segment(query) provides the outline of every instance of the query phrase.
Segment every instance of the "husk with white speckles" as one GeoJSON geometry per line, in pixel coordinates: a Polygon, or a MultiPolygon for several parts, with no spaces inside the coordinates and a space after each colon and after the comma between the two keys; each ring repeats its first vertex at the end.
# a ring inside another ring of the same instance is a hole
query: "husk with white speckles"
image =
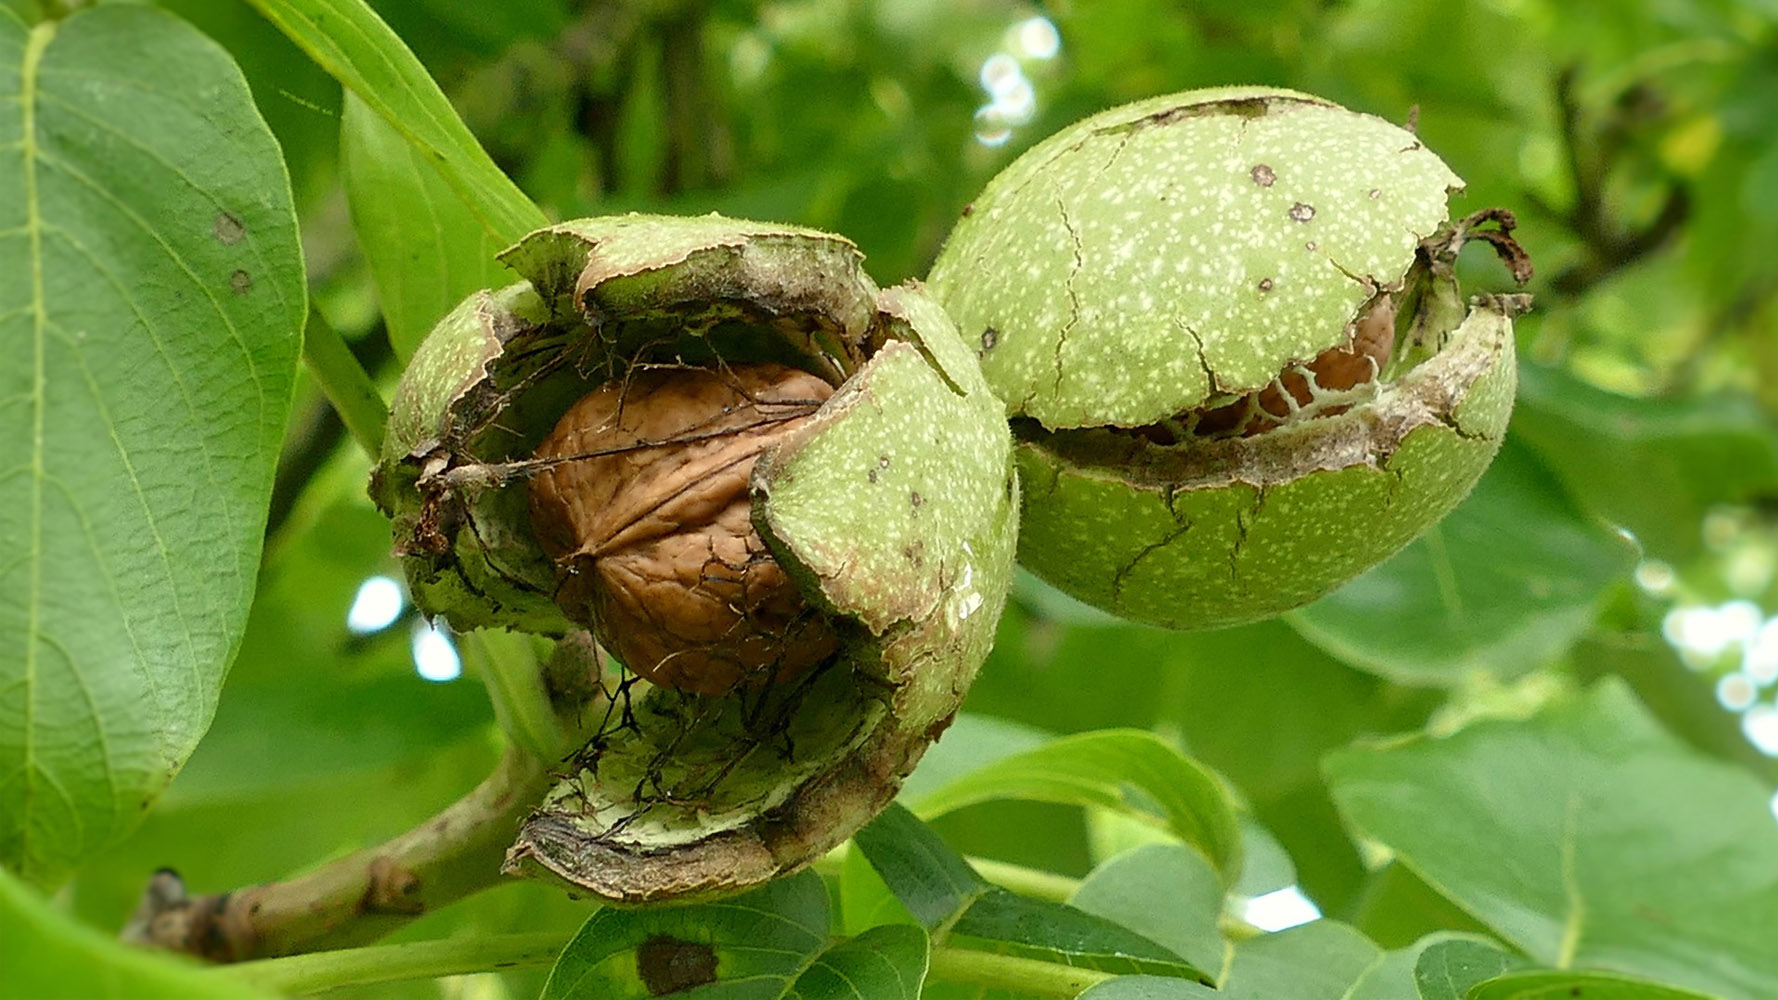
{"type": "Polygon", "coordinates": [[[1036,145],[990,183],[949,237],[928,281],[981,357],[985,376],[1014,419],[1025,498],[1019,561],[1066,592],[1116,614],[1169,627],[1220,627],[1275,615],[1320,596],[1395,552],[1461,501],[1494,457],[1510,412],[1514,378],[1510,310],[1496,301],[1477,308],[1436,357],[1337,416],[1304,419],[1250,438],[1187,440],[1165,447],[1118,429],[1146,428],[1223,399],[1262,389],[1288,367],[1345,342],[1360,312],[1383,290],[1401,291],[1425,240],[1447,223],[1446,201],[1462,181],[1409,131],[1306,94],[1258,88],[1223,88],[1159,97],[1097,114],[1036,145]]]}

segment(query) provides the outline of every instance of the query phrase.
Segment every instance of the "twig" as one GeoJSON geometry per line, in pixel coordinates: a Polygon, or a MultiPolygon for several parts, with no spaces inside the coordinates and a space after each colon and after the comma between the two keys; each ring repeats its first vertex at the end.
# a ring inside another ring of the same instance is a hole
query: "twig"
{"type": "Polygon", "coordinates": [[[418,827],[387,842],[334,861],[293,880],[203,896],[187,896],[182,880],[169,870],[156,873],[124,939],[225,963],[344,946],[371,941],[433,910],[498,882],[504,853],[522,821],[544,796],[552,780],[544,763],[522,750],[509,749],[491,776],[468,795],[418,827]]]}
{"type": "MultiPolygon", "coordinates": [[[[603,669],[598,647],[589,640],[559,642],[543,686],[559,728],[559,745],[539,754],[513,740],[492,774],[467,795],[417,827],[389,841],[326,864],[299,878],[215,894],[190,896],[178,874],[163,870],[152,878],[137,912],[123,932],[124,939],[225,963],[351,946],[371,941],[449,903],[500,882],[505,853],[524,819],[537,807],[556,779],[551,766],[586,733],[582,720],[598,716],[589,704],[602,697],[596,673],[603,669]]],[[[492,685],[489,693],[499,700],[502,690],[492,685]]]]}
{"type": "Polygon", "coordinates": [[[371,379],[338,332],[311,306],[303,340],[303,357],[311,373],[357,443],[374,459],[380,454],[388,409],[371,379]]]}
{"type": "Polygon", "coordinates": [[[1587,258],[1551,278],[1550,288],[1563,296],[1576,297],[1623,269],[1654,253],[1673,239],[1690,216],[1690,193],[1681,181],[1669,178],[1663,203],[1653,220],[1639,228],[1626,228],[1610,217],[1605,196],[1606,181],[1628,138],[1636,103],[1627,95],[1614,110],[1614,116],[1593,135],[1584,119],[1577,92],[1578,69],[1571,66],[1561,72],[1554,83],[1558,118],[1564,142],[1567,168],[1574,191],[1574,203],[1568,210],[1559,210],[1529,192],[1526,200],[1573,232],[1585,248],[1587,258]]]}

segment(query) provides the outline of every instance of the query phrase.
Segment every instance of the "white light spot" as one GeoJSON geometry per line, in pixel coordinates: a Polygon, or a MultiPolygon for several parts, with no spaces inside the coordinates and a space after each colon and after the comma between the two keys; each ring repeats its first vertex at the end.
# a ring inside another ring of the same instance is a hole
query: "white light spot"
{"type": "Polygon", "coordinates": [[[1034,115],[1036,106],[1035,92],[1030,82],[1022,76],[1002,90],[994,94],[993,105],[1011,125],[1022,125],[1028,123],[1034,115]]]}
{"type": "Polygon", "coordinates": [[[416,623],[412,644],[412,654],[417,674],[426,680],[440,682],[454,680],[462,674],[461,661],[447,630],[435,624],[430,625],[422,621],[416,623]]]}
{"type": "Polygon", "coordinates": [[[976,140],[983,145],[993,147],[1003,145],[1010,139],[1012,131],[1011,125],[997,107],[991,104],[978,109],[974,117],[974,132],[976,140]]]}
{"type": "Polygon", "coordinates": [[[1746,673],[1734,672],[1723,676],[1716,685],[1716,696],[1720,704],[1727,710],[1737,712],[1745,711],[1752,706],[1758,695],[1758,685],[1746,673]]]}
{"type": "Polygon", "coordinates": [[[1683,654],[1687,654],[1688,662],[1705,663],[1722,653],[1731,641],[1731,634],[1717,609],[1710,607],[1680,607],[1670,610],[1663,619],[1662,632],[1667,641],[1683,654]]]}
{"type": "Polygon", "coordinates": [[[1775,819],[1778,819],[1778,793],[1775,792],[1770,802],[1770,807],[1775,819]]]}
{"type": "Polygon", "coordinates": [[[1021,83],[1028,83],[1018,62],[1013,56],[1003,52],[998,52],[986,57],[979,70],[979,83],[989,95],[997,97],[1021,83]]]}
{"type": "Polygon", "coordinates": [[[1676,582],[1676,573],[1670,564],[1657,560],[1646,560],[1639,564],[1635,572],[1635,578],[1638,586],[1650,595],[1659,596],[1669,593],[1676,582]]]}
{"type": "Polygon", "coordinates": [[[1758,704],[1746,711],[1742,716],[1742,728],[1745,736],[1761,753],[1767,756],[1778,757],[1778,708],[1765,704],[1758,704]]]}
{"type": "Polygon", "coordinates": [[[1741,669],[1759,685],[1766,686],[1778,681],[1778,616],[1765,621],[1746,648],[1741,669]]]}
{"type": "Polygon", "coordinates": [[[366,635],[380,631],[395,623],[403,610],[405,600],[401,585],[387,576],[373,576],[363,581],[347,614],[346,624],[349,631],[357,635],[366,635]]]}
{"type": "Polygon", "coordinates": [[[1760,629],[1764,615],[1760,608],[1750,600],[1735,600],[1719,606],[1717,613],[1721,628],[1730,643],[1744,643],[1750,641],[1760,629]]]}
{"type": "Polygon", "coordinates": [[[1293,885],[1249,900],[1244,907],[1243,918],[1246,922],[1264,931],[1273,932],[1288,929],[1320,918],[1321,914],[1317,907],[1293,885]]]}
{"type": "Polygon", "coordinates": [[[1027,58],[1045,60],[1053,58],[1059,53],[1061,42],[1057,28],[1047,17],[1035,16],[1020,22],[1013,27],[1014,43],[1020,54],[1027,58]]]}

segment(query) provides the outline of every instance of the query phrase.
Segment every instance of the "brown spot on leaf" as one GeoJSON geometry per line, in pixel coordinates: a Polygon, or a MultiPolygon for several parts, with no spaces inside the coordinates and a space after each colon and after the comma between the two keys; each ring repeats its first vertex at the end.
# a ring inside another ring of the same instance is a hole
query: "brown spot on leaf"
{"type": "Polygon", "coordinates": [[[1314,206],[1299,202],[1293,205],[1287,214],[1294,221],[1305,223],[1313,219],[1316,211],[1314,206]]]}
{"type": "Polygon", "coordinates": [[[1275,171],[1269,165],[1261,163],[1253,167],[1250,172],[1251,179],[1261,187],[1271,187],[1276,179],[1275,171]]]}
{"type": "Polygon", "coordinates": [[[707,944],[682,940],[666,935],[656,935],[643,942],[637,949],[637,966],[639,977],[652,996],[665,996],[716,982],[717,957],[713,949],[707,944]]]}
{"type": "Polygon", "coordinates": [[[239,217],[225,211],[218,214],[214,221],[213,228],[216,239],[225,245],[233,245],[241,241],[245,234],[245,225],[239,217]]]}
{"type": "Polygon", "coordinates": [[[1257,286],[1259,291],[1263,293],[1271,291],[1274,286],[1274,282],[1272,278],[1268,277],[1260,280],[1257,286]]]}
{"type": "Polygon", "coordinates": [[[923,505],[925,501],[923,497],[916,491],[910,491],[910,503],[911,507],[916,509],[923,505]]]}
{"type": "Polygon", "coordinates": [[[230,286],[237,295],[245,295],[251,290],[253,282],[249,273],[244,270],[235,270],[230,277],[230,286]]]}
{"type": "Polygon", "coordinates": [[[992,327],[988,327],[983,330],[980,340],[982,349],[985,352],[993,349],[997,344],[999,335],[997,330],[992,327]]]}

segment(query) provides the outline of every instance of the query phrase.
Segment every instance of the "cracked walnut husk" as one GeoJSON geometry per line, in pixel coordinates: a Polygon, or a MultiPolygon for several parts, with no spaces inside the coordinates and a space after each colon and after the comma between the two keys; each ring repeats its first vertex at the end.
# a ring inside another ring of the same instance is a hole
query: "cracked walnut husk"
{"type": "Polygon", "coordinates": [[[1489,465],[1504,435],[1516,385],[1511,318],[1529,304],[1524,296],[1483,296],[1466,307],[1451,269],[1465,242],[1490,244],[1522,284],[1531,271],[1507,211],[1489,210],[1452,222],[1446,204],[1463,182],[1412,133],[1386,121],[1298,92],[1238,86],[1162,96],[1093,115],[1033,147],[992,180],[949,236],[928,285],[958,322],[1012,422],[1024,491],[1019,560],[1036,574],[1077,598],[1124,617],[1172,627],[1222,627],[1272,616],[1317,598],[1396,552],[1455,506],[1489,465]]]}
{"type": "Polygon", "coordinates": [[[954,715],[989,649],[1011,580],[1018,504],[1008,425],[949,315],[916,283],[879,290],[850,241],[824,232],[726,218],[634,215],[566,222],[533,233],[501,256],[522,281],[474,294],[438,324],[402,376],[371,492],[390,518],[415,604],[459,629],[506,628],[583,643],[587,629],[627,670],[609,693],[611,711],[521,829],[507,856],[510,872],[554,878],[614,904],[696,899],[732,894],[807,865],[875,816],[954,715]]]}

